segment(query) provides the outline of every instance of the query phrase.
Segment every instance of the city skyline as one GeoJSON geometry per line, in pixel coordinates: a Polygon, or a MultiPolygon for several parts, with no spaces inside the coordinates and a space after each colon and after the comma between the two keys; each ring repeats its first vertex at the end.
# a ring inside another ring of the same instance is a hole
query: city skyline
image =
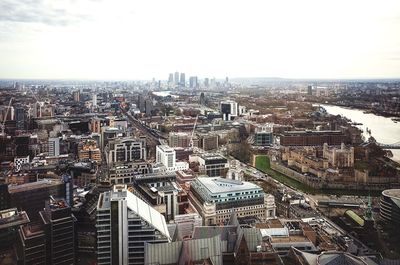
{"type": "Polygon", "coordinates": [[[274,77],[297,79],[355,79],[400,78],[400,35],[400,3],[390,0],[383,5],[373,1],[332,1],[321,3],[317,1],[281,1],[277,3],[257,1],[250,5],[242,1],[228,2],[222,1],[216,2],[147,1],[143,3],[121,1],[117,4],[110,1],[8,1],[0,2],[0,10],[7,10],[0,15],[0,79],[110,79],[149,80],[153,78],[165,80],[174,69],[190,76],[229,78],[274,77]]]}

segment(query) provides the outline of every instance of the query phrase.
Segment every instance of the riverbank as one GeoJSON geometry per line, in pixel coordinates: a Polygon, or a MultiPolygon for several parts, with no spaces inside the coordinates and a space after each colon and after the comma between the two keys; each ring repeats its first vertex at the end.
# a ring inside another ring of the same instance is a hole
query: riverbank
{"type": "MultiPolygon", "coordinates": [[[[363,131],[363,135],[366,141],[371,135],[375,138],[377,142],[384,144],[392,144],[396,143],[400,141],[400,123],[394,122],[391,118],[379,116],[371,113],[365,113],[359,109],[354,109],[340,106],[323,104],[318,104],[325,109],[327,113],[334,115],[340,115],[345,117],[352,120],[351,121],[360,124],[355,126],[363,131]],[[367,131],[367,128],[371,133],[370,135],[367,131]]],[[[397,162],[400,162],[400,149],[390,149],[394,155],[391,159],[397,162]]]]}
{"type": "Polygon", "coordinates": [[[272,169],[268,155],[257,155],[255,158],[254,166],[259,170],[268,175],[279,182],[294,189],[299,190],[305,193],[315,195],[319,194],[324,195],[335,195],[340,196],[344,195],[361,196],[366,196],[370,195],[374,197],[378,197],[381,195],[381,191],[354,190],[342,189],[316,189],[309,186],[287,176],[283,174],[272,169]]]}

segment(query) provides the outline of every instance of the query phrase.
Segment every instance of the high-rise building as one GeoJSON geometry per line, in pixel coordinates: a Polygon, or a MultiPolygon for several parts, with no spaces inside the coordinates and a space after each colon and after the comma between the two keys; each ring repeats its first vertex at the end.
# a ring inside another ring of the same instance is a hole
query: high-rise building
{"type": "Polygon", "coordinates": [[[206,104],[206,100],[205,95],[202,91],[199,98],[199,104],[201,105],[205,105],[206,104]]]}
{"type": "Polygon", "coordinates": [[[26,119],[25,108],[22,106],[16,106],[15,109],[16,128],[18,130],[24,130],[26,128],[25,123],[26,119]]]}
{"type": "Polygon", "coordinates": [[[174,79],[173,74],[174,73],[170,73],[169,76],[168,80],[168,84],[171,84],[169,85],[173,84],[174,79]]]}
{"type": "Polygon", "coordinates": [[[57,137],[53,138],[49,138],[48,141],[48,148],[49,152],[48,153],[50,157],[55,157],[60,155],[60,139],[57,137]]]}
{"type": "Polygon", "coordinates": [[[174,77],[174,83],[175,85],[179,85],[179,72],[175,72],[174,77]]]}
{"type": "Polygon", "coordinates": [[[75,261],[76,257],[75,253],[76,247],[75,242],[75,224],[76,220],[71,211],[71,208],[64,199],[50,197],[50,200],[46,201],[46,206],[44,210],[40,212],[41,221],[42,221],[46,237],[46,251],[48,264],[57,265],[72,265],[77,263],[75,261]]]}
{"type": "Polygon", "coordinates": [[[312,93],[313,87],[310,85],[308,85],[307,89],[307,93],[308,95],[312,95],[312,93]]]}
{"type": "Polygon", "coordinates": [[[40,265],[46,265],[46,237],[43,225],[40,223],[30,223],[25,225],[21,225],[18,231],[18,245],[17,249],[18,255],[18,264],[27,265],[31,265],[35,264],[40,265]]]}
{"type": "Polygon", "coordinates": [[[93,107],[96,107],[97,105],[97,94],[94,93],[92,96],[92,103],[93,107]]]}
{"type": "Polygon", "coordinates": [[[179,84],[180,82],[180,86],[185,87],[186,82],[185,77],[185,73],[181,73],[180,76],[180,80],[179,84]]]}
{"type": "Polygon", "coordinates": [[[382,191],[382,195],[380,201],[380,215],[382,220],[393,225],[400,225],[400,189],[390,189],[382,191]]]}
{"type": "Polygon", "coordinates": [[[97,260],[98,264],[144,264],[145,248],[145,243],[161,243],[170,242],[171,239],[164,216],[128,190],[126,185],[115,185],[111,191],[100,194],[97,206],[97,260]]]}
{"type": "Polygon", "coordinates": [[[204,81],[204,85],[207,89],[209,86],[209,78],[205,78],[204,81]]]}
{"type": "Polygon", "coordinates": [[[153,106],[153,101],[150,99],[146,99],[145,102],[145,112],[147,116],[152,116],[153,106]]]}
{"type": "Polygon", "coordinates": [[[81,91],[77,90],[73,92],[73,98],[75,102],[79,102],[80,100],[80,92],[81,91]]]}
{"type": "Polygon", "coordinates": [[[191,76],[189,79],[189,87],[192,88],[198,88],[198,77],[196,76],[191,76]]]}

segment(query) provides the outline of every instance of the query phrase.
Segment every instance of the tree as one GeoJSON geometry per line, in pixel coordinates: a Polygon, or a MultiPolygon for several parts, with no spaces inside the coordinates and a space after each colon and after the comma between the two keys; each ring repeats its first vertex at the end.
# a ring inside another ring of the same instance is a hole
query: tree
{"type": "Polygon", "coordinates": [[[250,144],[246,141],[241,141],[243,142],[231,144],[229,150],[228,149],[229,154],[242,162],[247,163],[250,161],[251,153],[251,148],[250,144]]]}

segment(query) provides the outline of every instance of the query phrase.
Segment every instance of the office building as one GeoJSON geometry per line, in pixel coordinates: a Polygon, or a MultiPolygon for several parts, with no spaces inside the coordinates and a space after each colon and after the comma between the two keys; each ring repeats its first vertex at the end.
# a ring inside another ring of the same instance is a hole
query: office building
{"type": "Polygon", "coordinates": [[[46,243],[46,236],[44,228],[41,223],[30,223],[25,225],[21,225],[18,231],[18,242],[17,246],[18,260],[18,265],[46,265],[47,260],[46,243]]]}
{"type": "Polygon", "coordinates": [[[73,92],[73,99],[75,102],[79,102],[80,100],[80,92],[81,91],[77,90],[73,92]]]}
{"type": "Polygon", "coordinates": [[[0,184],[0,210],[2,210],[10,208],[10,199],[8,191],[8,184],[0,184]]]}
{"type": "Polygon", "coordinates": [[[117,136],[122,136],[122,132],[120,129],[113,127],[102,127],[101,130],[101,150],[105,151],[104,150],[110,140],[119,137],[117,136]]]}
{"type": "Polygon", "coordinates": [[[189,79],[189,84],[190,88],[197,88],[198,86],[198,77],[196,76],[191,76],[189,79]]]}
{"type": "Polygon", "coordinates": [[[15,106],[15,111],[16,129],[19,130],[25,130],[26,128],[25,124],[26,120],[26,116],[25,109],[23,106],[19,105],[17,106],[15,106]]]}
{"type": "Polygon", "coordinates": [[[225,224],[229,219],[232,213],[236,213],[239,218],[253,218],[262,222],[275,217],[275,204],[273,195],[265,194],[262,188],[253,183],[216,177],[211,178],[207,177],[199,177],[191,183],[189,198],[192,204],[202,216],[205,225],[214,225],[225,224]]]}
{"type": "Polygon", "coordinates": [[[400,225],[400,189],[389,189],[383,191],[382,194],[380,201],[380,216],[385,222],[390,223],[394,225],[400,225]]]}
{"type": "Polygon", "coordinates": [[[97,233],[97,260],[98,264],[144,264],[145,248],[145,243],[153,243],[151,244],[171,242],[171,239],[164,216],[162,215],[128,190],[126,185],[115,185],[111,191],[100,194],[97,206],[97,221],[96,225],[97,233]]]}
{"type": "Polygon", "coordinates": [[[186,83],[185,77],[185,73],[181,73],[180,75],[180,79],[179,82],[180,86],[185,87],[186,83]]]}
{"type": "Polygon", "coordinates": [[[209,78],[205,78],[204,81],[204,85],[207,89],[209,86],[209,78]]]}
{"type": "Polygon", "coordinates": [[[167,171],[172,171],[185,170],[189,168],[189,166],[187,162],[176,162],[176,153],[174,149],[166,145],[159,145],[157,146],[156,147],[156,162],[161,164],[165,166],[167,171]]]}
{"type": "Polygon", "coordinates": [[[174,75],[174,85],[179,85],[179,72],[175,72],[174,75]]]}
{"type": "Polygon", "coordinates": [[[184,148],[189,147],[190,142],[191,134],[187,132],[170,132],[169,135],[169,140],[168,142],[170,147],[182,147],[184,148]]]}
{"type": "Polygon", "coordinates": [[[60,180],[50,179],[45,179],[35,182],[18,185],[10,185],[8,189],[11,205],[13,207],[26,211],[28,215],[31,220],[38,220],[39,218],[38,212],[42,210],[45,206],[45,200],[52,196],[60,198],[65,196],[67,193],[67,186],[64,182],[60,180]]]}
{"type": "Polygon", "coordinates": [[[204,150],[205,151],[215,150],[218,149],[219,143],[219,136],[215,133],[199,133],[197,135],[199,139],[198,147],[204,150]]]}
{"type": "Polygon", "coordinates": [[[312,94],[313,86],[312,85],[308,85],[307,88],[307,95],[311,96],[312,94]]]}
{"type": "Polygon", "coordinates": [[[173,84],[173,73],[170,73],[169,76],[168,80],[168,84],[171,84],[169,85],[173,84]]]}
{"type": "Polygon", "coordinates": [[[284,131],[280,136],[280,144],[283,146],[323,146],[324,143],[327,143],[329,145],[334,145],[339,146],[343,143],[346,143],[348,139],[341,131],[284,131]]]}
{"type": "MultiPolygon", "coordinates": [[[[0,249],[2,250],[11,247],[17,235],[16,230],[20,225],[28,224],[31,221],[25,211],[18,211],[17,208],[11,208],[9,209],[5,209],[0,211],[0,249]]],[[[1,264],[1,258],[0,261],[1,264]]]]}
{"type": "Polygon", "coordinates": [[[93,133],[97,133],[99,134],[101,133],[101,129],[102,121],[100,118],[96,117],[95,117],[91,119],[89,125],[89,131],[93,133]]]}
{"type": "Polygon", "coordinates": [[[153,108],[153,103],[152,99],[146,99],[145,102],[145,114],[148,116],[152,116],[153,108]]]}
{"type": "Polygon", "coordinates": [[[97,94],[94,93],[92,96],[92,106],[95,107],[97,106],[97,94]]]}
{"type": "Polygon", "coordinates": [[[220,112],[221,112],[223,116],[223,120],[228,121],[232,120],[236,117],[238,116],[238,106],[237,102],[230,100],[226,100],[228,101],[221,101],[220,104],[220,112]]]}
{"type": "Polygon", "coordinates": [[[48,141],[48,151],[49,149],[48,155],[51,157],[55,157],[60,155],[60,139],[57,137],[53,138],[49,138],[48,141]]]}
{"type": "Polygon", "coordinates": [[[76,234],[75,224],[76,220],[71,211],[71,208],[64,199],[50,196],[50,200],[46,200],[46,205],[44,210],[40,212],[41,222],[42,222],[46,237],[46,255],[48,264],[57,265],[72,265],[77,263],[75,261],[76,257],[75,251],[76,247],[75,242],[75,232],[76,234]]]}
{"type": "Polygon", "coordinates": [[[89,160],[87,159],[93,160],[100,164],[102,160],[101,157],[101,152],[99,148],[97,146],[97,142],[94,140],[87,140],[79,143],[78,148],[78,154],[79,160],[89,160]]]}
{"type": "Polygon", "coordinates": [[[200,174],[204,174],[209,176],[210,177],[221,176],[225,176],[226,175],[229,168],[229,164],[227,159],[224,157],[218,154],[203,154],[198,157],[199,167],[200,174]]]}
{"type": "Polygon", "coordinates": [[[258,146],[269,146],[273,144],[273,139],[272,126],[262,126],[256,128],[254,136],[254,144],[258,146]]]}
{"type": "Polygon", "coordinates": [[[107,164],[121,163],[125,163],[138,161],[142,161],[146,160],[146,145],[145,138],[138,139],[130,138],[120,138],[112,140],[108,143],[106,152],[107,156],[107,164]]]}

